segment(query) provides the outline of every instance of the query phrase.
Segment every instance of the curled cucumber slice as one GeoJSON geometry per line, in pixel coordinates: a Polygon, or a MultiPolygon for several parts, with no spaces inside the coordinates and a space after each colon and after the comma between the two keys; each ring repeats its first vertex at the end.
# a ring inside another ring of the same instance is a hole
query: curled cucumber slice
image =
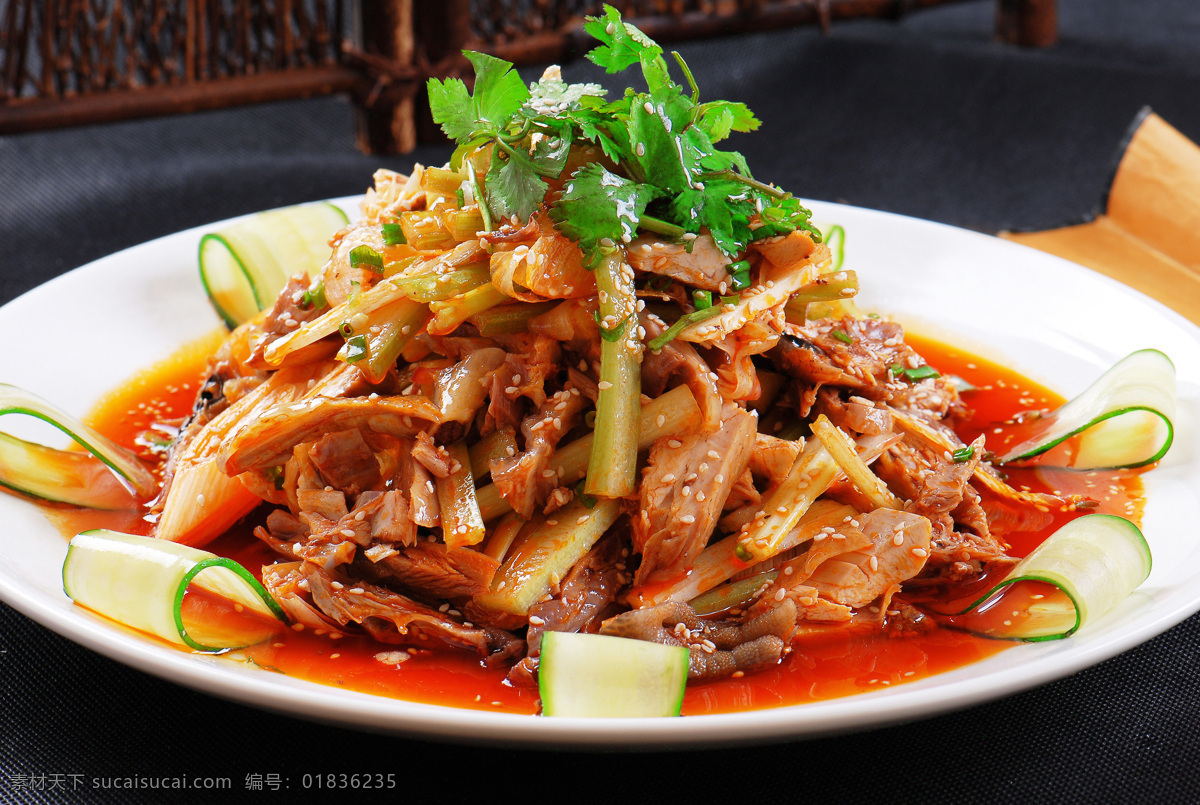
{"type": "Polygon", "coordinates": [[[1149,575],[1152,563],[1150,549],[1139,528],[1132,522],[1113,515],[1095,514],[1077,518],[1058,530],[1014,567],[1008,576],[953,620],[955,624],[991,637],[1037,641],[1064,638],[1106,613],[1131,594],[1149,575]],[[1035,596],[1031,601],[1018,601],[1014,611],[1013,585],[1025,581],[1046,583],[1058,589],[1063,595],[1035,596]]]}
{"type": "Polygon", "coordinates": [[[566,717],[650,717],[679,715],[689,669],[689,650],[683,646],[670,646],[628,638],[596,634],[553,632],[543,633],[538,671],[540,693],[544,715],[566,717]]]}
{"type": "Polygon", "coordinates": [[[1016,446],[997,461],[1002,464],[1026,460],[1045,452],[1074,435],[1081,434],[1070,467],[1078,470],[1129,468],[1143,466],[1157,461],[1165,455],[1173,441],[1176,406],[1176,384],[1175,367],[1168,357],[1158,350],[1146,349],[1131,354],[1117,363],[1083,392],[1043,420],[1044,424],[1035,436],[1016,446]]]}
{"type": "Polygon", "coordinates": [[[132,508],[138,500],[152,498],[158,491],[157,482],[152,474],[135,455],[64,411],[35,395],[13,385],[0,384],[0,414],[23,414],[35,417],[59,429],[89,452],[64,451],[30,442],[0,432],[0,485],[34,498],[84,507],[106,509],[132,508]]]}
{"type": "Polygon", "coordinates": [[[64,592],[78,603],[123,624],[197,651],[214,652],[251,645],[274,634],[285,615],[258,580],[235,561],[177,543],[102,529],[81,532],[71,540],[63,567],[64,592]],[[233,604],[272,621],[259,620],[250,624],[242,619],[232,626],[185,622],[183,608],[184,594],[192,584],[233,604]]]}
{"type": "Polygon", "coordinates": [[[204,234],[199,245],[199,267],[201,279],[212,305],[231,329],[253,317],[256,313],[270,305],[291,276],[301,272],[314,276],[325,265],[331,254],[329,238],[349,221],[346,214],[334,204],[321,202],[282,208],[255,214],[216,232],[204,234]]]}

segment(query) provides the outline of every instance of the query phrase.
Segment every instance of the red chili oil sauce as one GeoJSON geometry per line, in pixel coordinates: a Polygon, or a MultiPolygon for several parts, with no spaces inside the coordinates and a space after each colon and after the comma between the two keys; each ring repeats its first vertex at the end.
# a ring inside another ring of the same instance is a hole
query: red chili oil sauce
{"type": "MultiPolygon", "coordinates": [[[[823,700],[884,688],[968,665],[1012,646],[1013,642],[986,639],[947,627],[905,637],[890,637],[874,626],[833,626],[807,628],[778,667],[739,678],[688,686],[683,707],[684,715],[743,711],[823,700]]],[[[241,662],[336,687],[413,701],[493,711],[533,714],[537,709],[537,690],[514,687],[505,682],[508,667],[488,668],[468,652],[432,651],[379,644],[365,637],[281,626],[273,639],[228,655],[229,662],[241,662]]],[[[906,340],[944,375],[957,375],[977,388],[962,395],[975,413],[959,432],[967,443],[985,433],[987,448],[998,454],[1027,436],[1038,412],[1056,409],[1064,399],[1009,369],[945,344],[909,334],[906,340]]],[[[214,350],[215,338],[186,348],[165,363],[141,373],[99,403],[88,422],[120,443],[154,459],[142,445],[159,422],[180,421],[189,412],[204,375],[204,358],[214,350]]],[[[1099,505],[1087,511],[1113,513],[1140,522],[1143,499],[1138,471],[1080,472],[1035,468],[1005,470],[1015,488],[1087,496],[1099,505]]],[[[262,566],[278,558],[251,534],[266,515],[262,509],[205,549],[237,560],[259,577],[262,566]]],[[[97,526],[146,534],[151,526],[136,515],[48,508],[48,514],[66,535],[97,526]]],[[[1013,531],[998,522],[995,530],[1021,557],[1079,512],[1049,511],[1037,531],[1013,531]]],[[[186,605],[191,616],[214,619],[242,617],[204,596],[189,592],[186,605]]],[[[984,579],[967,591],[958,590],[959,600],[968,605],[997,579],[984,579]]],[[[1044,593],[1031,587],[1023,595],[1044,593]]]]}

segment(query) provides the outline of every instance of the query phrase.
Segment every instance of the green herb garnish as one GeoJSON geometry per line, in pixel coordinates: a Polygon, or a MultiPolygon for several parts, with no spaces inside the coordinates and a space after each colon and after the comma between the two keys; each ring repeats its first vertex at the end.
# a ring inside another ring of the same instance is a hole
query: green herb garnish
{"type": "Polygon", "coordinates": [[[629,318],[623,319],[613,327],[609,328],[605,327],[600,316],[599,310],[594,312],[593,317],[598,327],[602,339],[611,343],[619,341],[623,335],[629,318]]]}
{"type": "Polygon", "coordinates": [[[743,290],[751,285],[750,271],[750,263],[746,260],[742,260],[730,264],[727,268],[731,279],[730,286],[733,290],[738,291],[743,290]]]}
{"type": "Polygon", "coordinates": [[[362,268],[379,273],[383,273],[383,262],[382,255],[370,246],[364,244],[351,249],[349,253],[349,263],[352,268],[362,268]]]}
{"type": "Polygon", "coordinates": [[[367,357],[367,344],[365,335],[356,335],[347,339],[343,348],[342,355],[343,360],[348,363],[355,363],[367,357]]]}
{"type": "Polygon", "coordinates": [[[966,446],[954,451],[951,455],[952,462],[961,463],[968,461],[974,454],[974,447],[970,446],[966,446]]]}
{"type": "Polygon", "coordinates": [[[888,367],[893,376],[902,376],[911,381],[916,381],[928,378],[936,378],[941,376],[939,372],[931,366],[925,365],[913,368],[905,368],[901,363],[895,363],[888,367]]]}
{"type": "Polygon", "coordinates": [[[906,369],[902,372],[909,380],[916,381],[928,378],[935,378],[940,377],[940,373],[930,365],[924,365],[914,368],[906,369]]]}
{"type": "Polygon", "coordinates": [[[575,485],[574,490],[575,495],[578,499],[586,508],[591,509],[595,507],[598,501],[597,497],[586,494],[585,489],[586,479],[582,479],[575,485]]]}
{"type": "Polygon", "coordinates": [[[715,316],[722,312],[721,306],[713,306],[702,310],[698,310],[683,316],[658,336],[649,342],[648,346],[652,350],[658,350],[674,339],[688,326],[715,316]]]}
{"type": "Polygon", "coordinates": [[[711,291],[703,290],[695,290],[692,294],[694,307],[698,310],[706,309],[713,306],[713,300],[711,291]]]}
{"type": "Polygon", "coordinates": [[[840,341],[847,344],[851,344],[855,341],[850,335],[843,331],[839,330],[831,330],[831,335],[840,341]]]}
{"type": "Polygon", "coordinates": [[[674,55],[687,87],[673,81],[662,48],[635,27],[624,22],[618,10],[606,5],[602,16],[588,18],[584,29],[600,42],[586,57],[612,74],[637,65],[645,82],[645,91],[627,90],[623,96],[610,102],[597,84],[566,84],[554,69],[527,88],[509,62],[480,53],[465,52],[476,72],[473,92],[459,79],[429,79],[428,88],[433,118],[458,145],[452,166],[477,149],[492,144],[492,160],[479,201],[495,221],[512,217],[526,221],[544,201],[548,179],[561,180],[573,148],[597,147],[615,167],[607,168],[592,158],[566,178],[564,193],[549,205],[549,215],[561,232],[579,242],[589,265],[597,264],[599,249],[631,240],[640,228],[670,237],[707,231],[725,254],[739,256],[752,240],[803,229],[819,242],[821,235],[810,222],[810,212],[788,193],[753,178],[741,154],[714,146],[734,132],[753,132],[760,123],[744,104],[720,100],[702,102],[689,69],[678,53],[674,55]]]}
{"type": "Polygon", "coordinates": [[[323,281],[323,277],[319,277],[313,281],[305,291],[302,297],[300,306],[304,309],[322,309],[326,307],[327,303],[323,281]]]}
{"type": "Polygon", "coordinates": [[[391,246],[407,244],[407,239],[400,224],[396,223],[384,223],[382,226],[382,232],[385,244],[391,246]]]}

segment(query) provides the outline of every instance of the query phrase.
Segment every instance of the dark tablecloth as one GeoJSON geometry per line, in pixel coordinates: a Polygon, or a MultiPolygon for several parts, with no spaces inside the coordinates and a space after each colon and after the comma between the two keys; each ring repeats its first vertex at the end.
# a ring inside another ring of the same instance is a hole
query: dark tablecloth
{"type": "MultiPolygon", "coordinates": [[[[0,604],[0,801],[212,801],[198,793],[88,790],[91,778],[149,775],[229,776],[236,796],[252,800],[280,796],[247,788],[251,775],[281,774],[296,795],[303,772],[395,772],[402,785],[392,796],[491,800],[511,792],[524,799],[784,799],[788,801],[1011,802],[1184,802],[1200,800],[1200,617],[1194,617],[1130,652],[1059,682],[962,712],[851,735],[760,746],[674,753],[607,754],[486,749],[363,734],[258,711],[200,694],[92,654],[0,604]]],[[[1060,0],[1061,44],[1048,51],[1025,51],[991,43],[991,2],[965,3],[890,22],[844,23],[826,37],[814,30],[789,30],[681,45],[705,97],[743,100],[763,119],[762,133],[734,141],[757,173],[801,195],[888,210],[986,231],[1054,226],[1094,212],[1105,188],[1115,148],[1135,114],[1146,104],[1193,139],[1200,139],[1200,8],[1189,0],[1132,3],[1060,0]]],[[[450,148],[429,146],[403,158],[378,159],[355,152],[349,102],[329,98],[178,117],[0,138],[0,302],[95,258],[170,232],[265,208],[363,191],[375,167],[443,163],[450,148]]],[[[568,80],[606,80],[584,62],[566,66],[568,80]]]]}

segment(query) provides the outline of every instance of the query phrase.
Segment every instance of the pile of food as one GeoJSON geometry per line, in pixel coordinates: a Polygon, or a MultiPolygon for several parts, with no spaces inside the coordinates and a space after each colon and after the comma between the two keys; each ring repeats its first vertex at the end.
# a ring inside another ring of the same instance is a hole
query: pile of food
{"type": "MultiPolygon", "coordinates": [[[[318,275],[292,275],[267,308],[236,328],[209,362],[208,378],[162,469],[163,490],[149,506],[157,539],[201,547],[256,510],[256,534],[277,560],[253,571],[290,623],[330,633],[366,633],[384,645],[472,653],[487,665],[504,667],[512,685],[536,685],[544,639],[549,632],[596,633],[685,647],[692,681],[745,675],[776,665],[810,629],[869,624],[898,636],[938,627],[930,591],[951,602],[1007,578],[1018,562],[992,524],[1001,515],[1007,531],[1044,529],[1055,513],[1087,510],[1085,498],[1011,487],[982,436],[966,445],[956,433],[968,413],[957,378],[942,375],[908,344],[900,324],[856,309],[857,276],[841,267],[804,207],[791,194],[753,177],[742,155],[717,147],[732,132],[753,131],[759,123],[743,104],[701,100],[685,63],[676,55],[686,86],[674,82],[661,49],[611,9],[586,27],[601,43],[588,57],[612,73],[638,65],[647,88],[611,99],[595,84],[566,84],[555,67],[528,87],[505,61],[469,52],[476,76],[472,93],[457,79],[429,82],[432,113],[458,147],[446,166],[377,173],[357,220],[332,236],[333,255],[318,275]]],[[[1156,446],[1117,461],[1126,465],[1152,463],[1164,450],[1161,415],[1149,427],[1156,446]]],[[[1064,438],[1042,434],[1014,457],[1026,457],[1064,438]]],[[[1068,634],[1081,616],[1071,607],[1068,618],[1041,634],[1068,634]]]]}

